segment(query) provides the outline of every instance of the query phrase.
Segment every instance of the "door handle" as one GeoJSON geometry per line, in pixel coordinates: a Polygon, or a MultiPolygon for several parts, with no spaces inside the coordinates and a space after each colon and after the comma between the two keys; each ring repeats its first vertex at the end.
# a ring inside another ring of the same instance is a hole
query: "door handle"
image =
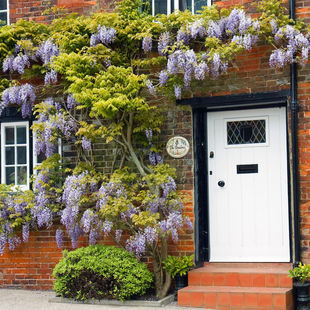
{"type": "Polygon", "coordinates": [[[218,186],[223,187],[225,186],[225,182],[223,181],[219,181],[218,184],[218,186]]]}

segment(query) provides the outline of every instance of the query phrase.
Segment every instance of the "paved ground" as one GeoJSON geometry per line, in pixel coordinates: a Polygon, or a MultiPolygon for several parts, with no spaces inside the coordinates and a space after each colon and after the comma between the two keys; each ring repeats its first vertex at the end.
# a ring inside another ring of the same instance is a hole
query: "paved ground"
{"type": "Polygon", "coordinates": [[[127,307],[123,306],[121,307],[117,306],[93,305],[69,304],[50,303],[48,299],[55,297],[54,292],[30,291],[21,290],[5,289],[0,289],[0,310],[109,310],[132,310],[136,309],[141,310],[186,310],[193,309],[198,310],[198,308],[188,308],[178,307],[175,302],[171,304],[164,307],[127,307]]]}

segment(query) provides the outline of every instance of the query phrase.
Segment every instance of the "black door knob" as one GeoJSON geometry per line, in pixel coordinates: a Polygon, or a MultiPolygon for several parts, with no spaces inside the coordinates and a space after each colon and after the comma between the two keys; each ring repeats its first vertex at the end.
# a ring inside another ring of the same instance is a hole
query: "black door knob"
{"type": "Polygon", "coordinates": [[[218,186],[223,187],[225,186],[225,182],[223,181],[219,181],[218,184],[218,186]]]}

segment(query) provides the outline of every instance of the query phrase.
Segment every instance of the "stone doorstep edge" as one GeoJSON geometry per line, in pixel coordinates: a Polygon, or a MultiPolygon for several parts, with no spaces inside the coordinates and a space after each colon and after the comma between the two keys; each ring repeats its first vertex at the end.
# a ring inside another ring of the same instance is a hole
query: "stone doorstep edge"
{"type": "Polygon", "coordinates": [[[156,301],[131,300],[124,301],[124,302],[116,300],[91,300],[83,302],[84,301],[77,301],[66,298],[58,297],[50,298],[48,301],[51,303],[60,303],[79,304],[83,304],[104,305],[125,306],[131,306],[158,307],[162,307],[174,301],[174,299],[175,295],[172,294],[167,296],[160,300],[156,301]]]}

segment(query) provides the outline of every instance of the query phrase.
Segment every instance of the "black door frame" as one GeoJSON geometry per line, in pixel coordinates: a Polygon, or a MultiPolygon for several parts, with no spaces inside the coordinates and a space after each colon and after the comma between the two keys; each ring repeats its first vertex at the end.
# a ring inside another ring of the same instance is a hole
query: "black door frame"
{"type": "MultiPolygon", "coordinates": [[[[192,98],[180,100],[176,104],[183,105],[189,105],[192,107],[193,123],[193,141],[194,163],[194,203],[195,225],[194,229],[195,247],[195,259],[198,266],[203,262],[208,262],[210,258],[210,253],[209,214],[208,174],[207,133],[207,113],[211,111],[239,110],[278,107],[287,107],[289,90],[284,90],[277,92],[273,92],[233,95],[226,96],[206,97],[192,98]]],[[[291,204],[289,157],[289,146],[288,149],[288,181],[289,209],[291,204]]],[[[289,212],[289,232],[291,237],[291,212],[289,212]]],[[[292,258],[292,239],[290,236],[290,255],[292,258]]],[[[288,127],[287,129],[287,142],[288,140],[288,127]]]]}

